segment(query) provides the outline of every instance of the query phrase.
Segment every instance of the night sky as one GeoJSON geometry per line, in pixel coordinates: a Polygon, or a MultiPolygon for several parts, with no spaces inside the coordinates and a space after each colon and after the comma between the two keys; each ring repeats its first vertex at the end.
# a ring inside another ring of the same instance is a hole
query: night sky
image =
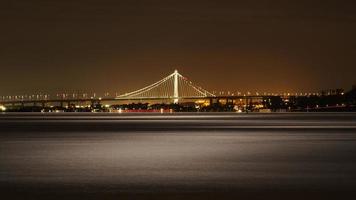
{"type": "Polygon", "coordinates": [[[292,92],[305,92],[331,88],[342,88],[349,89],[356,81],[356,1],[328,0],[266,1],[181,0],[99,0],[22,0],[3,1],[0,6],[0,74],[0,95],[28,94],[37,92],[52,93],[68,91],[122,93],[143,87],[160,79],[178,69],[180,73],[209,90],[292,92]]]}

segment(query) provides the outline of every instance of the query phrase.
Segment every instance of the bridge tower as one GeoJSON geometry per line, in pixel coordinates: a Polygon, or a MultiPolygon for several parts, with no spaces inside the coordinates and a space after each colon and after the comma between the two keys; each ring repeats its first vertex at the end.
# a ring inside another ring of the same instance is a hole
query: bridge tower
{"type": "Polygon", "coordinates": [[[175,70],[174,73],[174,104],[178,104],[179,98],[178,83],[179,85],[178,80],[178,74],[179,76],[178,70],[175,70]]]}

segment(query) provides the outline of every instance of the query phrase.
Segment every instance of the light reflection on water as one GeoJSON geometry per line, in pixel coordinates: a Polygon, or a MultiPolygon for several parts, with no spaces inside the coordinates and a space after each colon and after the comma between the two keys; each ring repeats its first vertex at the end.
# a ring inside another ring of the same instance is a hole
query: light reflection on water
{"type": "MultiPolygon", "coordinates": [[[[175,123],[181,124],[181,121],[170,120],[170,125],[166,126],[160,131],[145,130],[150,121],[135,121],[125,120],[125,126],[121,126],[121,122],[108,122],[112,128],[104,131],[93,130],[87,131],[87,125],[94,127],[104,120],[93,120],[84,124],[77,123],[76,131],[62,130],[63,122],[37,120],[39,126],[35,131],[27,132],[19,125],[18,129],[12,125],[18,122],[0,121],[3,128],[0,132],[0,184],[70,184],[94,186],[101,185],[113,187],[119,190],[123,188],[140,188],[144,191],[162,187],[175,188],[182,187],[186,190],[204,190],[210,188],[220,189],[233,188],[315,188],[323,189],[334,188],[353,188],[356,184],[356,133],[354,128],[345,129],[341,126],[337,128],[311,129],[304,124],[298,129],[283,128],[284,125],[293,125],[293,121],[280,121],[280,130],[270,129],[262,126],[259,130],[234,128],[226,130],[212,129],[181,130],[175,123]],[[132,126],[141,127],[139,131],[130,130],[132,126]]],[[[313,118],[313,124],[321,127],[325,120],[313,118]]],[[[336,123],[352,125],[352,121],[336,119],[336,123]]],[[[269,124],[278,127],[277,120],[270,121],[260,121],[269,124]]],[[[197,122],[191,122],[191,126],[203,127],[197,122]]],[[[215,120],[203,122],[209,127],[209,123],[215,124],[215,120]]],[[[230,126],[232,121],[227,121],[225,126],[230,126]]],[[[222,120],[218,127],[224,127],[222,120]]],[[[237,121],[236,127],[242,126],[237,121]]],[[[155,122],[158,127],[161,122],[155,122]]],[[[254,123],[259,124],[257,119],[254,123]]]]}

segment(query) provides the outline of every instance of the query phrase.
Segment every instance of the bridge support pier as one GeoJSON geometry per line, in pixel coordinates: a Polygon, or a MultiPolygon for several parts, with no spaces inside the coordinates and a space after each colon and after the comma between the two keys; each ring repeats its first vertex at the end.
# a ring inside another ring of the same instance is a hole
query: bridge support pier
{"type": "Polygon", "coordinates": [[[219,99],[217,98],[209,98],[209,105],[211,106],[215,104],[219,103],[219,99]]]}

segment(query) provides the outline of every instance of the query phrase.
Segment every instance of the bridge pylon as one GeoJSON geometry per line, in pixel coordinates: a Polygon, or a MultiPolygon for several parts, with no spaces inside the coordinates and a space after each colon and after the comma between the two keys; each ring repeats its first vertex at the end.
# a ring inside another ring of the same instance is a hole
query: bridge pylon
{"type": "Polygon", "coordinates": [[[174,73],[174,103],[177,104],[179,100],[179,96],[178,81],[178,74],[179,76],[178,70],[175,70],[174,73]]]}

